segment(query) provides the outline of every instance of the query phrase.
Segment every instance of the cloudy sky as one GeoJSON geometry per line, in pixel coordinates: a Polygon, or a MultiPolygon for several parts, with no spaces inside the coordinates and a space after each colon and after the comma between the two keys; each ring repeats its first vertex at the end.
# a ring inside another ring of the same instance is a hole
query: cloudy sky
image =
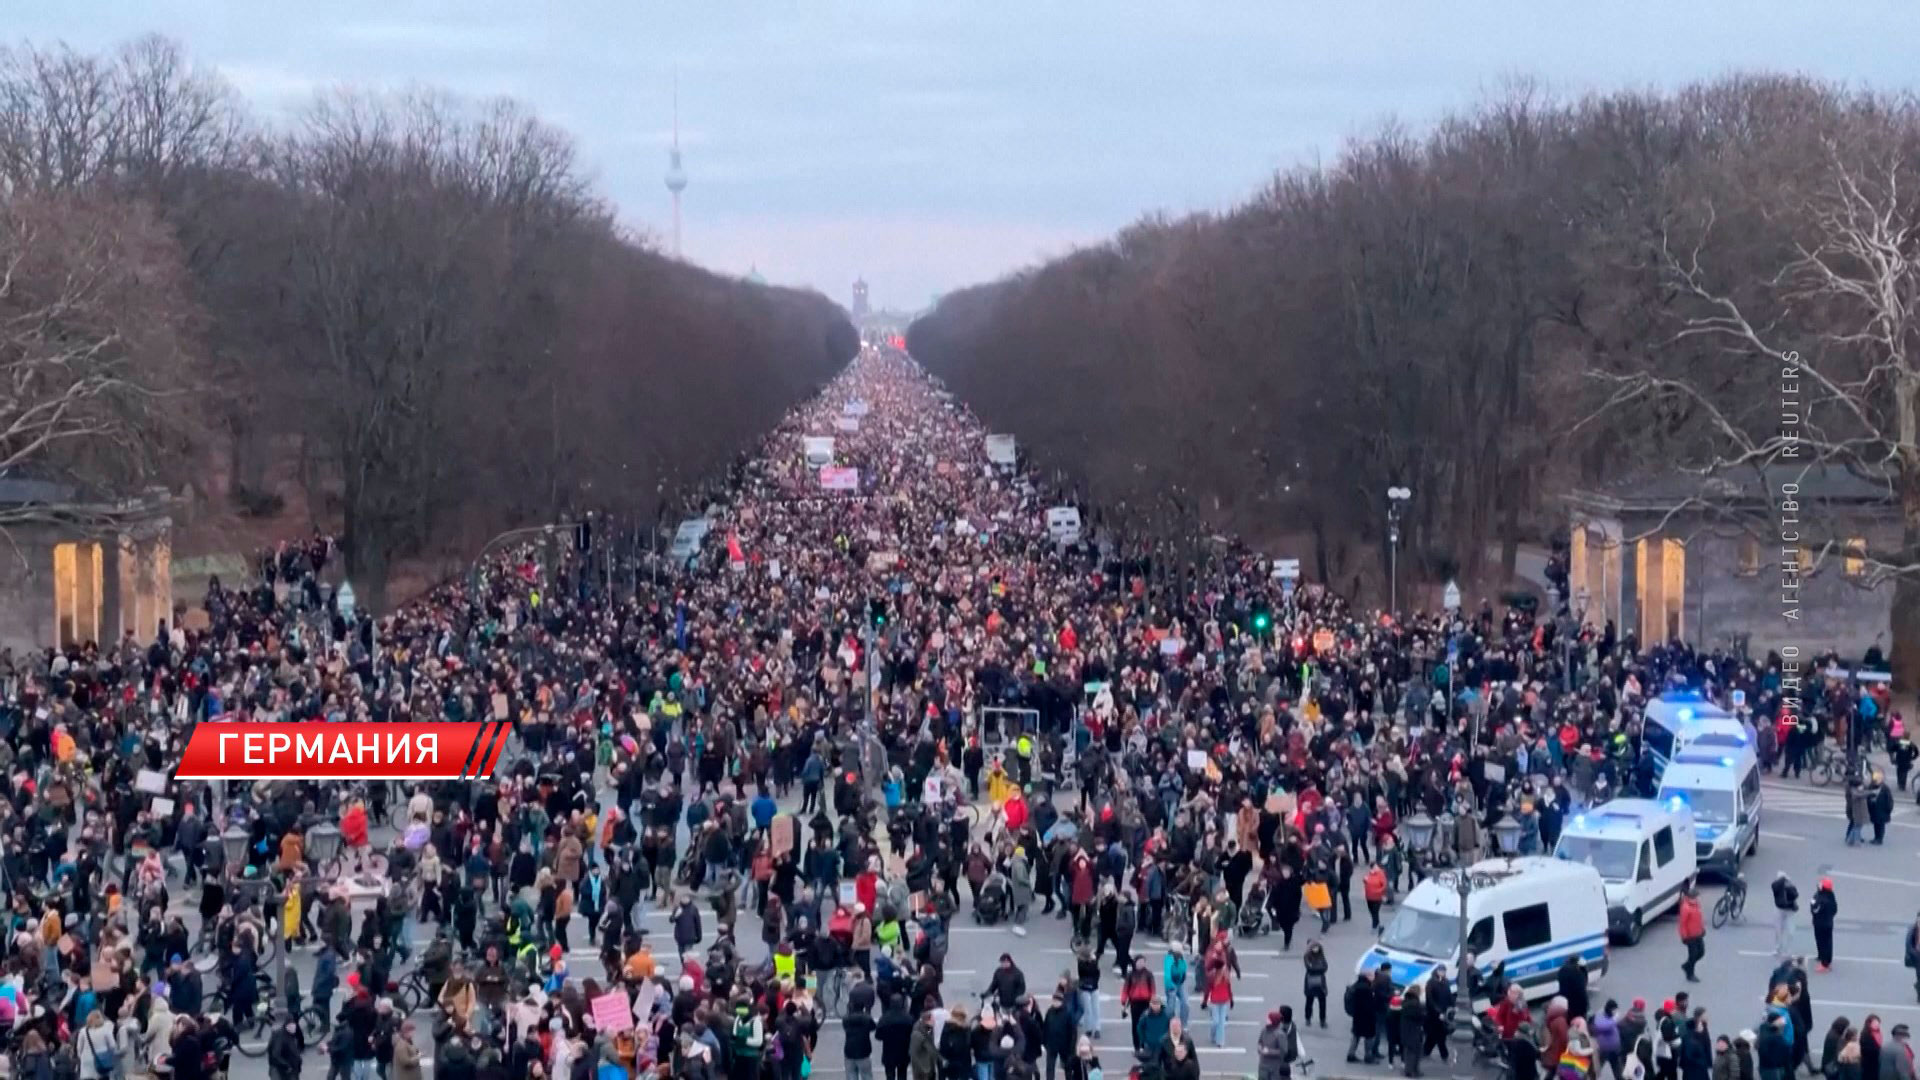
{"type": "Polygon", "coordinates": [[[1393,119],[1417,127],[1474,102],[1514,75],[1535,77],[1562,94],[1626,86],[1669,86],[1735,69],[1790,70],[1881,88],[1913,86],[1920,25],[1910,3],[1530,2],[1286,4],[1276,0],[442,0],[0,0],[7,34],[95,49],[156,29],[222,70],[265,116],[284,121],[327,86],[435,84],[466,95],[519,97],[578,137],[583,158],[630,225],[667,236],[670,204],[662,182],[678,71],[682,146],[691,180],[685,203],[686,257],[717,269],[819,288],[845,303],[853,278],[864,275],[878,304],[917,310],[938,292],[998,275],[1102,237],[1146,212],[1224,208],[1257,189],[1275,170],[1336,157],[1342,143],[1393,119]]]}

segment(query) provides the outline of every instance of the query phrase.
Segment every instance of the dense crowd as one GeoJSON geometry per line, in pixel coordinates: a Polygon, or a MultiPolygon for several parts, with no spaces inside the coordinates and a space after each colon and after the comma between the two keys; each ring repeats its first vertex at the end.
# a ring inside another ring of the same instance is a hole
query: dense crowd
{"type": "MultiPolygon", "coordinates": [[[[713,529],[687,566],[637,567],[590,527],[490,557],[477,572],[378,619],[342,603],[336,554],[326,537],[266,552],[250,582],[209,586],[204,626],[1,659],[0,762],[9,778],[0,818],[10,940],[0,1011],[15,1075],[208,1077],[235,1052],[264,1053],[276,1080],[298,1077],[312,1048],[336,1078],[418,1080],[422,1041],[447,1079],[805,1078],[820,1039],[841,1039],[850,1077],[898,1080],[1094,1080],[1108,1068],[1179,1080],[1199,1075],[1194,1029],[1222,1045],[1241,972],[1234,939],[1247,928],[1274,929],[1286,949],[1362,909],[1372,919],[1432,866],[1488,855],[1495,824],[1513,819],[1519,853],[1549,852],[1570,810],[1647,782],[1639,767],[1639,709],[1659,691],[1682,686],[1742,707],[1767,765],[1792,771],[1836,737],[1886,742],[1904,788],[1914,753],[1885,699],[1844,679],[1783,683],[1781,663],[1626,637],[1551,610],[1364,613],[1315,583],[1293,588],[1262,555],[1224,544],[1193,574],[1171,573],[1088,520],[1083,536],[1048,531],[1048,493],[988,458],[978,423],[905,358],[871,351],[732,470],[703,510],[713,529]],[[493,779],[418,786],[143,782],[170,770],[192,726],[233,720],[511,719],[513,747],[493,779]],[[1004,956],[983,998],[944,981],[950,925],[964,908],[986,923],[1070,918],[1077,953],[1063,971],[1026,973],[1004,956]],[[1101,991],[1120,996],[1135,1061],[1099,1062],[1101,991]],[[826,491],[800,440],[830,433],[853,486],[826,491]],[[1414,813],[1452,822],[1433,845],[1411,851],[1400,823],[1414,813]],[[571,973],[576,945],[599,950],[600,977],[571,973]],[[315,950],[308,986],[283,959],[291,949],[315,950]],[[319,826],[337,828],[344,852],[320,858],[319,826]],[[1135,944],[1141,934],[1171,943],[1157,964],[1135,944]]],[[[1591,1008],[1576,971],[1542,1018],[1509,998],[1498,970],[1399,992],[1364,977],[1342,995],[1357,1057],[1445,1054],[1456,995],[1493,1012],[1521,1080],[1539,1067],[1706,1080],[1779,1079],[1811,1057],[1804,970],[1786,963],[1759,1033],[1717,1038],[1684,1000],[1591,1008]]],[[[1307,942],[1300,1002],[1269,1013],[1258,1043],[1263,1080],[1284,1076],[1300,1054],[1297,1024],[1326,1024],[1332,975],[1319,942],[1307,942]]],[[[1869,1018],[1822,1048],[1846,1080],[1913,1076],[1903,1034],[1869,1018]]],[[[1884,825],[1885,783],[1859,776],[1861,823],[1884,825]]]]}

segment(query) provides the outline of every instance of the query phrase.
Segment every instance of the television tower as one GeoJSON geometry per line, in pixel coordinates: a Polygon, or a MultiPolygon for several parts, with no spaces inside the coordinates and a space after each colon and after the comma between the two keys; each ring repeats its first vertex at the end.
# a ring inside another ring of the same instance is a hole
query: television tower
{"type": "Polygon", "coordinates": [[[673,253],[676,259],[682,257],[682,238],[681,209],[682,193],[688,184],[688,178],[683,168],[678,140],[677,72],[674,79],[673,125],[673,140],[670,152],[670,164],[665,176],[665,185],[672,195],[673,213],[673,253]]]}

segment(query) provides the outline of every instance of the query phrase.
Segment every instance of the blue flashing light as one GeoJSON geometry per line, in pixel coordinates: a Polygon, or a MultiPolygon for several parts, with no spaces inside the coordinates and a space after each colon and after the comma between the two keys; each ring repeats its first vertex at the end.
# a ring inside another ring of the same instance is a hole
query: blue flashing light
{"type": "Polygon", "coordinates": [[[1687,708],[1682,708],[1677,713],[1678,719],[1683,722],[1690,722],[1694,717],[1693,709],[1687,708]]]}
{"type": "Polygon", "coordinates": [[[1732,767],[1734,764],[1734,759],[1723,755],[1719,760],[1722,765],[1726,767],[1732,767]]]}
{"type": "Polygon", "coordinates": [[[1677,810],[1682,808],[1687,804],[1683,795],[1676,794],[1670,797],[1668,801],[1670,808],[1677,810]]]}
{"type": "Polygon", "coordinates": [[[1573,824],[1577,827],[1583,827],[1585,823],[1585,814],[1579,814],[1574,817],[1573,824]]]}

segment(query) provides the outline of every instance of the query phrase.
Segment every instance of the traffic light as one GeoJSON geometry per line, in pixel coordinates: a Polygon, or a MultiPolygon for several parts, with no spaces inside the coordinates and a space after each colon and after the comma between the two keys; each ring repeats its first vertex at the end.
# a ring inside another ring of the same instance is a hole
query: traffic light
{"type": "Polygon", "coordinates": [[[887,605],[884,599],[876,597],[870,599],[868,603],[868,612],[870,625],[876,630],[882,629],[886,624],[888,617],[887,605]]]}
{"type": "Polygon", "coordinates": [[[1256,634],[1266,634],[1272,627],[1272,616],[1270,611],[1264,604],[1254,607],[1251,618],[1251,627],[1256,634]]]}

